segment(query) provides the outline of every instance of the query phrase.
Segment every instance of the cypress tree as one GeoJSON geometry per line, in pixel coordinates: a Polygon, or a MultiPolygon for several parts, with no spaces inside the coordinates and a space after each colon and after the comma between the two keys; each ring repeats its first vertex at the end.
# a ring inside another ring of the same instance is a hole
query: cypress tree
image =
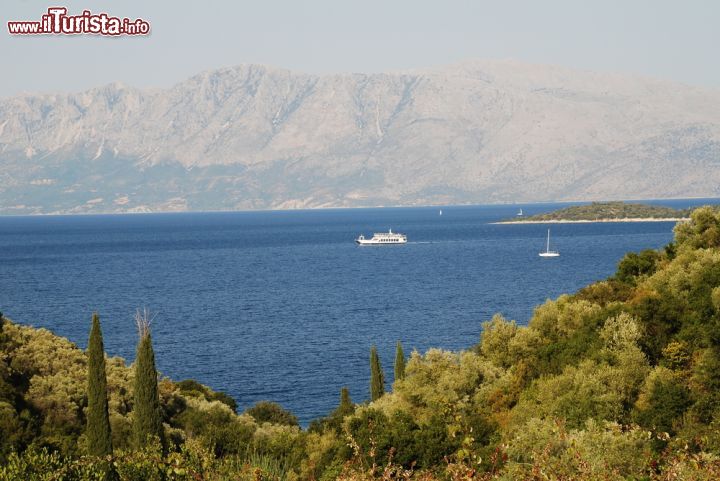
{"type": "Polygon", "coordinates": [[[355,408],[351,400],[349,390],[346,386],[341,389],[340,403],[336,411],[341,418],[345,416],[353,413],[355,408]]]}
{"type": "Polygon", "coordinates": [[[370,387],[370,400],[374,401],[380,398],[384,393],[384,375],[376,347],[372,345],[370,356],[370,368],[371,372],[370,387]]]}
{"type": "Polygon", "coordinates": [[[141,448],[147,445],[150,436],[157,436],[164,447],[165,443],[161,409],[159,399],[155,359],[150,332],[150,319],[147,311],[142,312],[138,311],[136,318],[140,339],[138,344],[135,365],[133,428],[133,437],[136,448],[141,448]]]}
{"type": "Polygon", "coordinates": [[[87,392],[88,396],[87,419],[87,430],[86,430],[88,453],[95,456],[104,456],[111,455],[113,450],[112,445],[108,408],[106,371],[103,341],[99,317],[97,313],[93,313],[90,333],[87,350],[88,364],[87,392]]]}
{"type": "Polygon", "coordinates": [[[395,360],[394,367],[394,377],[395,381],[405,378],[405,358],[401,342],[398,339],[396,346],[395,360]]]}

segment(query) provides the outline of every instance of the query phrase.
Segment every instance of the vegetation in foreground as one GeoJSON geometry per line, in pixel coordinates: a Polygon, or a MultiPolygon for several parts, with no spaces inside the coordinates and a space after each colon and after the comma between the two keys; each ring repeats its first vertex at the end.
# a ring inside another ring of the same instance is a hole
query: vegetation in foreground
{"type": "Polygon", "coordinates": [[[617,201],[615,202],[594,202],[588,205],[573,206],[564,208],[548,213],[524,217],[517,216],[505,222],[581,221],[600,221],[634,219],[684,219],[689,217],[691,210],[687,209],[679,210],[668,207],[617,201]]]}
{"type": "MultiPolygon", "coordinates": [[[[143,348],[149,360],[153,343],[141,333],[137,361],[130,368],[119,358],[104,358],[111,455],[106,453],[103,423],[102,378],[95,337],[86,354],[66,340],[41,329],[31,329],[4,320],[0,336],[0,479],[5,480],[261,480],[339,480],[356,481],[386,479],[469,480],[720,480],[720,213],[708,207],[693,211],[691,221],[677,225],[674,242],[661,250],[626,255],[613,277],[539,306],[526,328],[497,315],[484,325],[479,343],[468,351],[454,352],[433,349],[423,354],[414,351],[406,362],[400,345],[392,391],[382,392],[374,382],[371,403],[356,405],[344,389],[337,409],[302,430],[293,416],[274,403],[262,403],[238,415],[233,400],[193,381],[158,380],[152,362],[140,369],[143,348]],[[148,409],[149,426],[159,419],[161,431],[148,430],[138,443],[139,413],[156,401],[159,409],[148,409]],[[146,393],[156,384],[156,395],[138,395],[140,377],[145,371],[146,393]]],[[[377,379],[383,370],[373,357],[373,377],[377,379]]]]}

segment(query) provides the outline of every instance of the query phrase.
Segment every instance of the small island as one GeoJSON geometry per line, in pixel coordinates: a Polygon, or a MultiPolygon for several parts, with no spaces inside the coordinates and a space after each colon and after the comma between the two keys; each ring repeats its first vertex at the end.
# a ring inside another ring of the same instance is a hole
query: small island
{"type": "Polygon", "coordinates": [[[567,207],[548,213],[524,217],[519,216],[515,218],[505,220],[497,223],[503,224],[534,223],[576,223],[599,222],[642,222],[665,221],[683,221],[689,218],[689,209],[678,210],[668,207],[635,203],[627,203],[619,201],[613,202],[595,202],[585,205],[567,207]]]}

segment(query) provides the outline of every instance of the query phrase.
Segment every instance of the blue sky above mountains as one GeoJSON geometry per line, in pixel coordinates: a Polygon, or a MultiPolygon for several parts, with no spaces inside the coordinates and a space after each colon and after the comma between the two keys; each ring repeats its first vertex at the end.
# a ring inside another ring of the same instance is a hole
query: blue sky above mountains
{"type": "MultiPolygon", "coordinates": [[[[247,63],[258,63],[313,73],[391,71],[452,63],[469,58],[511,58],[526,62],[562,65],[573,68],[643,75],[711,87],[720,87],[720,64],[714,61],[720,37],[717,21],[720,16],[720,3],[712,1],[610,1],[582,2],[563,0],[491,2],[450,0],[441,2],[402,0],[215,1],[210,2],[126,0],[122,1],[70,0],[62,2],[72,14],[88,10],[133,18],[141,17],[151,22],[152,34],[148,37],[126,38],[40,36],[36,37],[13,37],[5,31],[0,35],[0,49],[6,74],[0,77],[0,97],[26,92],[49,91],[77,91],[115,81],[141,87],[171,85],[202,70],[247,63]]],[[[49,5],[28,0],[5,0],[0,15],[4,31],[8,20],[37,20],[49,5]]]]}

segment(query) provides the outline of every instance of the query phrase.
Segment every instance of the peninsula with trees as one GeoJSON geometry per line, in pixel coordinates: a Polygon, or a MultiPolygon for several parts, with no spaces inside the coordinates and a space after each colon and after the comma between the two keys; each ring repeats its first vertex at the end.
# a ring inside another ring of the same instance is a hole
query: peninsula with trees
{"type": "Polygon", "coordinates": [[[674,209],[669,207],[637,203],[628,203],[619,201],[611,202],[594,202],[590,204],[567,207],[547,213],[539,214],[525,217],[521,216],[499,222],[503,224],[510,223],[573,223],[596,222],[641,222],[664,221],[683,221],[689,219],[691,209],[674,209]]]}

